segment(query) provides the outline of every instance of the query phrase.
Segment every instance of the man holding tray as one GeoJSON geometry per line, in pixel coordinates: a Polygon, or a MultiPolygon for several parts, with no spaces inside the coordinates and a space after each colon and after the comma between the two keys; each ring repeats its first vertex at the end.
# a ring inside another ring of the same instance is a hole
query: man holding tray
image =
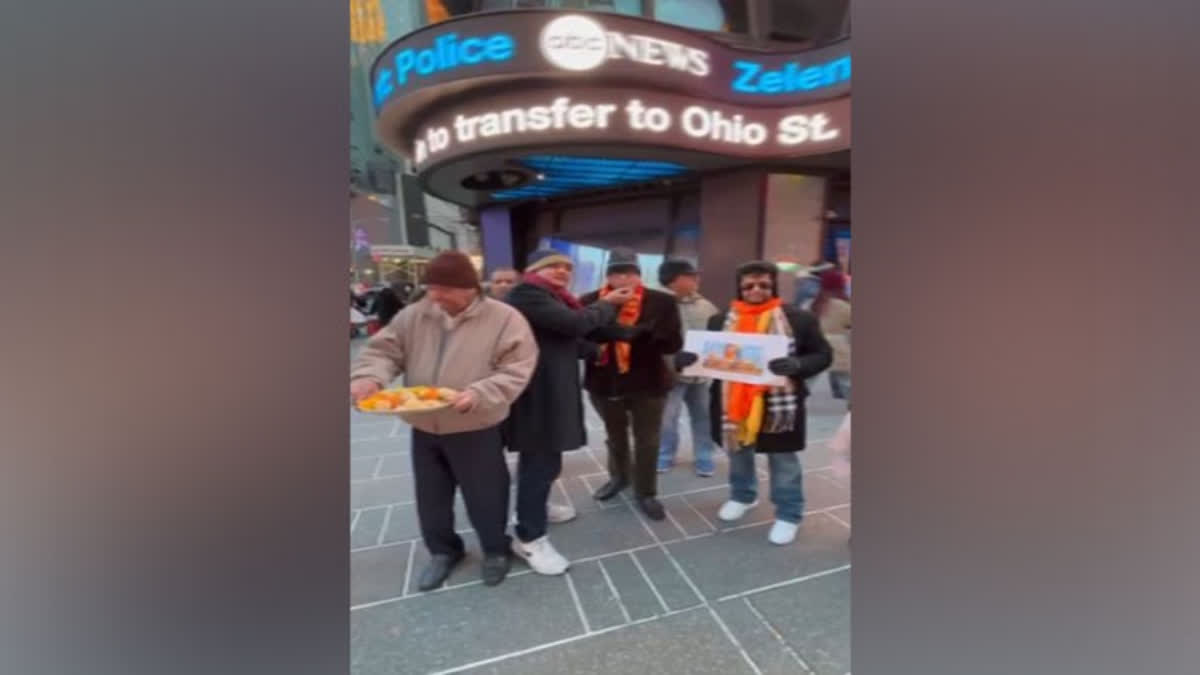
{"type": "Polygon", "coordinates": [[[500,584],[510,568],[510,540],[506,533],[510,480],[504,456],[500,425],[509,415],[511,405],[526,388],[538,359],[538,349],[527,321],[515,308],[484,295],[478,273],[466,254],[448,250],[430,261],[424,281],[427,291],[425,297],[402,310],[391,323],[373,336],[352,365],[350,392],[356,402],[389,385],[401,373],[407,386],[434,386],[459,391],[448,409],[401,415],[413,426],[412,455],[418,519],[431,561],[418,578],[418,588],[424,592],[439,587],[464,557],[464,544],[454,527],[454,489],[461,486],[467,511],[484,553],[482,575],[485,585],[500,584]]]}
{"type": "MultiPolygon", "coordinates": [[[[726,523],[739,520],[758,503],[755,453],[767,454],[770,473],[770,495],[776,510],[776,520],[768,536],[769,542],[783,546],[794,541],[804,511],[803,470],[799,454],[806,444],[805,380],[827,369],[832,361],[832,349],[824,337],[817,319],[810,312],[782,303],[778,295],[778,269],[772,262],[754,261],[737,268],[738,297],[726,313],[710,318],[708,330],[787,337],[789,347],[787,356],[771,360],[767,365],[771,374],[785,378],[783,386],[763,386],[743,382],[714,380],[712,395],[713,436],[729,452],[731,496],[717,514],[726,523]]],[[[682,352],[675,362],[684,367],[699,360],[696,353],[682,352]]]]}

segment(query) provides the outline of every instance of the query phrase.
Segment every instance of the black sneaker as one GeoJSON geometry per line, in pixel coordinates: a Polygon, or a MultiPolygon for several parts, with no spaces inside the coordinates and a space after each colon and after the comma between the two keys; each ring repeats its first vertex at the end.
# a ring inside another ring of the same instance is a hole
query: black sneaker
{"type": "Polygon", "coordinates": [[[510,569],[511,563],[511,559],[508,553],[502,554],[490,554],[485,556],[482,565],[482,575],[483,583],[488,586],[495,586],[501,583],[506,577],[510,569]]]}
{"type": "Polygon", "coordinates": [[[452,571],[465,557],[465,553],[460,552],[455,555],[440,554],[432,556],[430,561],[420,575],[418,581],[418,590],[424,592],[438,588],[444,583],[452,571]]]}

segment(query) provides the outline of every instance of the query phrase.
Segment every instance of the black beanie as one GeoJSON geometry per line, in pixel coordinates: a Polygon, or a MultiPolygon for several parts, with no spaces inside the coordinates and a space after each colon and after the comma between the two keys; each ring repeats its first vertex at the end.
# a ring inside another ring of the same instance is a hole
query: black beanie
{"type": "Polygon", "coordinates": [[[697,271],[694,265],[689,261],[685,259],[669,259],[661,264],[659,268],[659,282],[664,287],[668,286],[681,276],[697,276],[697,271]]]}

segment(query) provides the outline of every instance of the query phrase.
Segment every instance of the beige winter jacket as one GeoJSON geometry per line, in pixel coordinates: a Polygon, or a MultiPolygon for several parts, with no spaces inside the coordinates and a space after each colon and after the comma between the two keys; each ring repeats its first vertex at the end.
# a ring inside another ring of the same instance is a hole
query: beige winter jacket
{"type": "Polygon", "coordinates": [[[508,417],[511,405],[527,386],[537,362],[538,349],[530,328],[522,314],[508,304],[483,296],[456,317],[451,317],[426,298],[405,308],[385,327],[373,336],[351,365],[351,379],[369,378],[386,387],[399,375],[403,373],[405,386],[438,386],[475,392],[479,399],[477,406],[466,414],[452,410],[402,415],[416,429],[435,434],[446,434],[474,431],[497,425],[508,417]]]}

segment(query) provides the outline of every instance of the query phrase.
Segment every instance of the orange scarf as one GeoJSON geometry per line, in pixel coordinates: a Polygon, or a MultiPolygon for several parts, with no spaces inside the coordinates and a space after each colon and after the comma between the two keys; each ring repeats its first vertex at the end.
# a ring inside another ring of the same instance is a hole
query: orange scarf
{"type": "MultiPolygon", "coordinates": [[[[644,287],[639,284],[635,290],[634,297],[620,308],[618,316],[618,323],[623,326],[630,327],[634,326],[640,318],[644,293],[644,287]]],[[[632,347],[629,342],[619,341],[614,343],[617,360],[618,372],[624,374],[629,372],[631,365],[631,355],[632,347]]],[[[609,355],[614,345],[606,344],[601,345],[600,354],[596,364],[603,366],[608,365],[609,355]]],[[[599,298],[607,296],[613,289],[607,285],[599,291],[599,298]]]]}
{"type": "MultiPolygon", "coordinates": [[[[765,393],[768,387],[737,382],[729,382],[727,392],[726,413],[729,420],[740,423],[745,422],[750,415],[754,402],[765,393]]],[[[754,305],[738,300],[733,301],[732,308],[738,317],[736,325],[732,328],[734,332],[755,334],[765,332],[767,328],[764,324],[764,315],[780,307],[782,302],[778,297],[764,303],[754,305]]]]}

